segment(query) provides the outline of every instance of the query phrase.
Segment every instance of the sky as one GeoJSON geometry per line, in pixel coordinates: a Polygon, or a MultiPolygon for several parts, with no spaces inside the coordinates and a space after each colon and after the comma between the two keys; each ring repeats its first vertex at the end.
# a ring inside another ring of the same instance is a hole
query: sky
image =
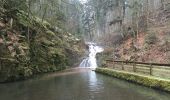
{"type": "Polygon", "coordinates": [[[79,0],[83,3],[84,3],[88,0],[79,0]]]}

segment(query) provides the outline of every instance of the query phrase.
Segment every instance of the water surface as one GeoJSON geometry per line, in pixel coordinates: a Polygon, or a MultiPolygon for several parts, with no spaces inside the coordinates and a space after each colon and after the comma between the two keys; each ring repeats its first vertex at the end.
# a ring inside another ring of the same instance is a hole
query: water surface
{"type": "Polygon", "coordinates": [[[170,100],[170,94],[145,87],[137,85],[131,83],[103,75],[95,73],[96,72],[86,69],[73,69],[71,70],[67,70],[63,72],[58,73],[48,74],[32,79],[25,81],[18,82],[5,84],[0,84],[0,100],[170,100]]]}

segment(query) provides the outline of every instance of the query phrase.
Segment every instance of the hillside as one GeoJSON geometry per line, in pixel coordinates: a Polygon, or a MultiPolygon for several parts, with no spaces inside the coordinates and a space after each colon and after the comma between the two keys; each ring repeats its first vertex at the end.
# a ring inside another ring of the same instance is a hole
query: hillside
{"type": "Polygon", "coordinates": [[[117,52],[116,53],[121,57],[120,59],[131,61],[147,62],[162,63],[166,63],[168,64],[170,60],[170,32],[168,28],[168,26],[164,27],[160,27],[149,29],[149,32],[154,32],[152,33],[140,33],[138,37],[137,38],[133,44],[134,39],[132,38],[131,37],[124,41],[123,44],[119,45],[121,46],[117,48],[117,52]]]}
{"type": "Polygon", "coordinates": [[[20,79],[24,79],[34,75],[38,73],[55,71],[58,70],[65,69],[68,65],[71,66],[73,65],[75,61],[78,61],[78,57],[81,55],[80,46],[80,40],[76,38],[71,34],[61,29],[56,26],[52,26],[51,24],[46,21],[35,16],[28,17],[28,14],[21,10],[1,10],[0,23],[0,82],[17,80],[20,79]]]}
{"type": "Polygon", "coordinates": [[[170,32],[169,25],[163,25],[165,26],[160,26],[149,28],[147,32],[145,32],[139,33],[138,37],[136,38],[131,37],[133,36],[128,36],[128,37],[119,41],[119,44],[113,47],[111,46],[106,46],[106,48],[102,55],[99,55],[103,57],[98,57],[103,60],[102,65],[103,66],[107,66],[105,60],[108,59],[112,58],[115,60],[134,61],[150,63],[150,62],[155,63],[160,63],[169,64],[170,62],[170,32]]]}
{"type": "Polygon", "coordinates": [[[170,13],[168,9],[158,9],[157,12],[154,12],[150,13],[148,20],[148,27],[146,31],[139,32],[139,36],[138,34],[136,38],[134,38],[131,36],[124,40],[118,49],[118,51],[117,53],[122,57],[121,59],[133,61],[147,62],[162,63],[166,63],[166,64],[170,63],[170,28],[169,30],[170,24],[169,25],[170,19],[169,13],[170,15],[170,13]]]}

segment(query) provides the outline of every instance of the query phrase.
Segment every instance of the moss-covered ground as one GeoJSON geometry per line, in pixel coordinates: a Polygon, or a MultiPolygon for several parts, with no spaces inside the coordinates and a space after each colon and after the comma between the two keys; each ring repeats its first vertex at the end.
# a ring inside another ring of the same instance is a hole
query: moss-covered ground
{"type": "Polygon", "coordinates": [[[157,89],[164,91],[170,92],[170,80],[166,79],[159,78],[151,76],[143,75],[138,74],[129,72],[122,71],[112,70],[114,69],[102,68],[97,68],[95,71],[99,73],[111,76],[117,78],[126,80],[130,82],[136,83],[142,85],[152,88],[157,89]]]}

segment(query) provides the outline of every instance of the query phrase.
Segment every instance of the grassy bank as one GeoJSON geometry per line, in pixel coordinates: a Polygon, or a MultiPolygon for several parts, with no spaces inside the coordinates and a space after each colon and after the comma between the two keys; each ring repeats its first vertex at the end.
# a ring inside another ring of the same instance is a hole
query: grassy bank
{"type": "Polygon", "coordinates": [[[121,71],[117,71],[112,69],[102,68],[97,68],[95,71],[99,73],[100,73],[111,76],[121,79],[122,79],[135,83],[146,86],[152,88],[161,90],[165,91],[170,92],[170,80],[167,80],[154,77],[150,76],[146,76],[138,74],[127,72],[121,71]]]}

